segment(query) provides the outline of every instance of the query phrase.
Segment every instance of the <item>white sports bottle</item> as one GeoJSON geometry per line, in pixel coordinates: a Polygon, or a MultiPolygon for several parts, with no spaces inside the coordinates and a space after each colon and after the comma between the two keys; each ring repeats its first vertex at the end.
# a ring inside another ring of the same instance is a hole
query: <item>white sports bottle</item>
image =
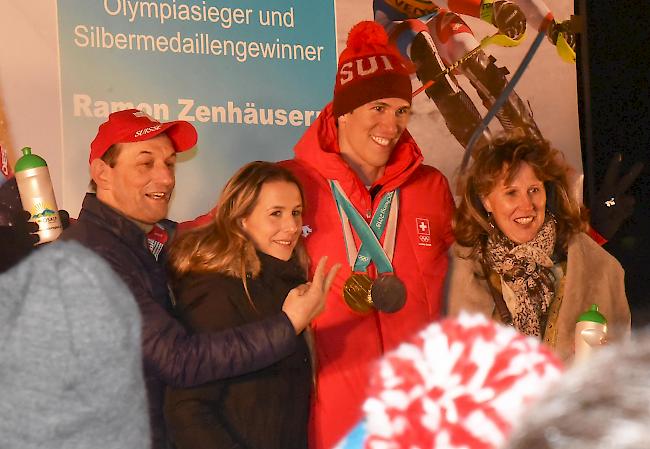
{"type": "Polygon", "coordinates": [[[25,146],[22,150],[23,155],[16,163],[14,171],[23,208],[31,214],[30,221],[36,222],[39,227],[39,244],[55,240],[62,232],[62,226],[48,168],[44,159],[31,153],[31,148],[25,146]]]}

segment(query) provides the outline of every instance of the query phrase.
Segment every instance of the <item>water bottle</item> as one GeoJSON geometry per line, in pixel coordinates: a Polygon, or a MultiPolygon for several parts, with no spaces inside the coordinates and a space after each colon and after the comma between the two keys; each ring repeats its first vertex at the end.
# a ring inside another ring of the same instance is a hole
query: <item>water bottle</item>
{"type": "Polygon", "coordinates": [[[39,227],[39,244],[55,240],[63,230],[48,168],[44,159],[31,153],[31,148],[26,147],[21,150],[23,155],[16,163],[14,172],[23,208],[31,214],[30,221],[36,222],[39,227]]]}
{"type": "Polygon", "coordinates": [[[607,330],[607,320],[598,310],[598,306],[592,303],[592,306],[578,317],[575,332],[575,355],[574,362],[580,362],[589,358],[594,349],[602,345],[606,344],[607,330]]]}

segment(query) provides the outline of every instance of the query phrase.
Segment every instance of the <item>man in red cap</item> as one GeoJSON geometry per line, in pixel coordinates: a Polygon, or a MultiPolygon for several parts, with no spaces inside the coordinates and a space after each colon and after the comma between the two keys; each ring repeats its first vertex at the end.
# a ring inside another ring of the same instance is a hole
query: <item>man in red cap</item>
{"type": "Polygon", "coordinates": [[[440,316],[442,287],[447,269],[447,249],[452,244],[451,221],[454,205],[447,181],[437,169],[424,165],[422,153],[406,129],[409,120],[412,92],[408,65],[390,45],[383,27],[373,22],[361,22],[350,31],[346,49],[340,55],[332,103],[327,106],[295,147],[295,159],[284,162],[301,180],[305,190],[304,234],[307,249],[312,260],[328,254],[329,260],[344,264],[334,281],[325,312],[313,322],[318,369],[310,432],[311,449],[332,448],[362,416],[361,408],[374,364],[383,354],[440,316]],[[367,306],[370,298],[374,307],[367,306]]]}
{"type": "Polygon", "coordinates": [[[294,288],[285,299],[282,313],[263,321],[213,334],[191,334],[172,316],[173,296],[168,286],[165,265],[166,254],[163,248],[171,222],[165,221],[175,182],[176,153],[191,149],[197,142],[197,132],[190,123],[182,121],[160,123],[139,110],[131,109],[110,114],[108,120],[100,126],[90,152],[90,172],[96,193],[87,193],[77,222],[62,234],[62,240],[76,240],[105,258],[134,294],[142,315],[142,349],[152,431],[152,448],[159,449],[168,447],[162,411],[164,386],[188,387],[263,368],[285,357],[295,349],[296,336],[323,307],[325,295],[322,285],[311,288],[301,294],[294,288]]]}

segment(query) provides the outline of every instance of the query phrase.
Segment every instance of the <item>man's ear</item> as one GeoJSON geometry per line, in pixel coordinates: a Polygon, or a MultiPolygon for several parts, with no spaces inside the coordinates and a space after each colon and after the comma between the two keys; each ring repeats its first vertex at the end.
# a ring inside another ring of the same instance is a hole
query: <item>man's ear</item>
{"type": "Polygon", "coordinates": [[[90,173],[91,177],[97,186],[97,190],[110,190],[112,183],[112,169],[106,162],[99,158],[96,158],[91,162],[90,167],[90,173]]]}

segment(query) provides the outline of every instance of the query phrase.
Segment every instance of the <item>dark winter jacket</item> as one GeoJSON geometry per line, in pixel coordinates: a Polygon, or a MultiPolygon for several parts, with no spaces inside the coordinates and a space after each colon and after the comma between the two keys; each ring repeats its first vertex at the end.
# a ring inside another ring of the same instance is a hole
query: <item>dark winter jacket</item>
{"type": "Polygon", "coordinates": [[[245,327],[233,328],[217,333],[190,334],[171,314],[171,305],[164,262],[165,252],[156,260],[148,248],[146,235],[138,226],[111,208],[100,202],[94,194],[86,194],[77,222],[62,234],[62,239],[78,241],[103,257],[130,288],[138,303],[142,316],[142,336],[143,358],[152,429],[153,449],[166,448],[166,434],[162,413],[163,391],[165,384],[180,387],[188,387],[256,370],[267,366],[295,351],[296,341],[294,329],[286,315],[279,312],[268,318],[245,327]]]}
{"type": "MultiPolygon", "coordinates": [[[[268,367],[252,373],[223,380],[201,387],[186,389],[167,388],[165,415],[170,435],[177,449],[306,449],[308,416],[311,385],[311,364],[307,345],[302,335],[297,337],[296,350],[290,355],[268,367]]],[[[183,278],[175,291],[181,320],[197,333],[219,331],[247,323],[258,322],[266,317],[277,314],[288,291],[305,281],[304,273],[296,263],[283,261],[259,252],[262,272],[255,278],[247,278],[248,289],[255,308],[249,302],[241,279],[223,274],[191,274],[183,278]]]]}

